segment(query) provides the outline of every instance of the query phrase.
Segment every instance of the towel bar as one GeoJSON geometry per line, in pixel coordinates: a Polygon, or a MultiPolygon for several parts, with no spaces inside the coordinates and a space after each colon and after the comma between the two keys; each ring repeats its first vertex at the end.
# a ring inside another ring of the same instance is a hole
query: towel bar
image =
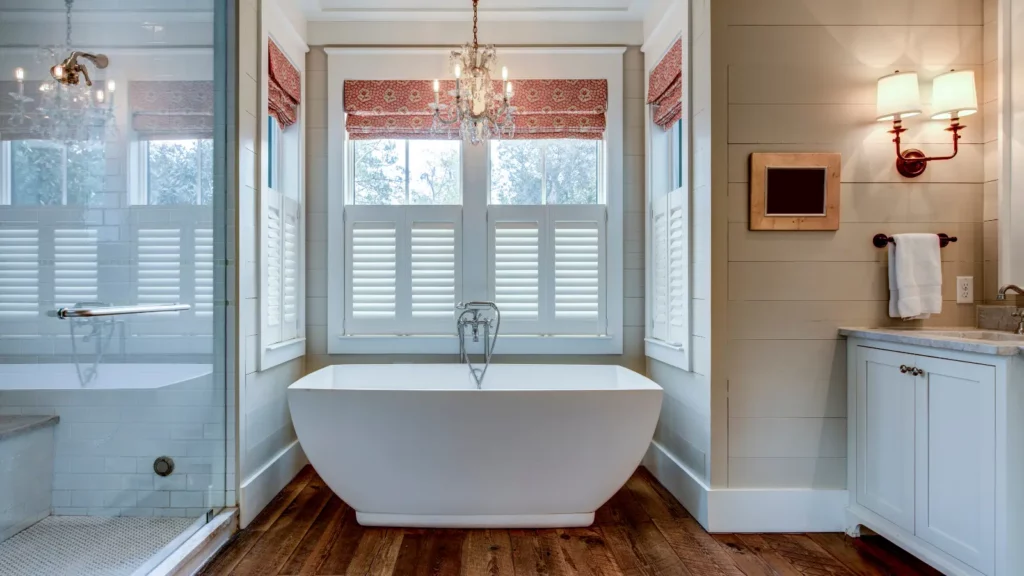
{"type": "MultiPolygon", "coordinates": [[[[873,245],[877,248],[885,248],[889,242],[895,244],[895,239],[892,237],[881,233],[875,235],[872,240],[873,245]]],[[[957,242],[957,237],[951,237],[944,233],[937,234],[941,248],[945,248],[950,242],[957,242]]]]}

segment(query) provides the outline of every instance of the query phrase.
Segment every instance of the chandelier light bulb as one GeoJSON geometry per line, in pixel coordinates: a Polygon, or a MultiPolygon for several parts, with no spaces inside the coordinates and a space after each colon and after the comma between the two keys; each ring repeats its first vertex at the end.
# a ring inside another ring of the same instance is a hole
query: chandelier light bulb
{"type": "Polygon", "coordinates": [[[20,82],[24,81],[25,75],[25,71],[22,67],[17,67],[14,71],[14,75],[17,81],[20,82]]]}
{"type": "Polygon", "coordinates": [[[502,67],[502,80],[507,82],[508,78],[508,71],[507,67],[502,67]]]}
{"type": "Polygon", "coordinates": [[[63,66],[59,64],[51,67],[51,75],[57,80],[62,80],[64,75],[63,66]]]}
{"type": "Polygon", "coordinates": [[[455,64],[454,71],[454,75],[456,79],[460,79],[461,75],[461,67],[459,64],[455,64]]]}
{"type": "Polygon", "coordinates": [[[435,93],[435,94],[439,92],[439,82],[436,78],[433,82],[433,90],[435,93]]]}
{"type": "Polygon", "coordinates": [[[512,83],[507,81],[506,86],[506,95],[507,97],[511,97],[513,92],[512,83]]]}
{"type": "Polygon", "coordinates": [[[97,102],[102,103],[105,101],[105,92],[102,90],[97,90],[96,94],[96,98],[97,102]]]}
{"type": "Polygon", "coordinates": [[[114,92],[116,88],[116,84],[114,80],[109,80],[106,85],[107,89],[107,91],[112,93],[114,92]]]}

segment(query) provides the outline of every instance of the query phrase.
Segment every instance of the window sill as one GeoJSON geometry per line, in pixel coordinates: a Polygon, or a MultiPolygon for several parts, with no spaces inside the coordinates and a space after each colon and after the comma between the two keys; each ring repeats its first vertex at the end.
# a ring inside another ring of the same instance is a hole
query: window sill
{"type": "Polygon", "coordinates": [[[260,371],[264,371],[294,359],[304,356],[306,352],[306,338],[296,338],[288,341],[268,345],[264,347],[261,354],[260,371]]]}
{"type": "Polygon", "coordinates": [[[647,357],[688,372],[691,371],[690,360],[688,351],[684,346],[671,344],[660,340],[649,337],[645,339],[645,353],[647,357]]]}
{"type": "MultiPolygon", "coordinates": [[[[553,336],[499,335],[493,354],[518,355],[622,355],[623,347],[621,336],[553,336]]],[[[328,346],[328,354],[445,354],[456,355],[460,352],[457,336],[442,335],[434,336],[403,336],[381,335],[377,336],[337,336],[331,339],[328,346]]],[[[483,354],[483,342],[469,342],[469,352],[473,354],[483,354]]]]}

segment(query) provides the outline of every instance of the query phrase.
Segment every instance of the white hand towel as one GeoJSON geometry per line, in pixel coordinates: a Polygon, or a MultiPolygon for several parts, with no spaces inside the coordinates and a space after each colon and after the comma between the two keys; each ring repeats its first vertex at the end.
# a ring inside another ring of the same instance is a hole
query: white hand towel
{"type": "Polygon", "coordinates": [[[935,234],[898,234],[894,236],[895,244],[889,243],[889,281],[890,295],[889,312],[891,317],[898,317],[906,320],[927,318],[932,314],[941,313],[942,300],[941,289],[941,260],[939,240],[935,234]]]}

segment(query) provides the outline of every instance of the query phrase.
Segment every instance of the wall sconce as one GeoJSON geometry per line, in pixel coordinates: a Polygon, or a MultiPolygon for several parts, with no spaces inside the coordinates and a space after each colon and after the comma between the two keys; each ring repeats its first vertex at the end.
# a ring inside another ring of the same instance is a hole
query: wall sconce
{"type": "Polygon", "coordinates": [[[978,107],[974,72],[969,70],[947,72],[936,77],[933,83],[933,106],[935,111],[930,118],[937,120],[950,119],[950,125],[946,130],[952,133],[953,143],[953,154],[946,156],[928,157],[922,151],[915,149],[901,150],[901,134],[908,130],[902,126],[902,119],[920,114],[921,110],[918,78],[915,72],[897,73],[879,78],[877,90],[877,120],[884,122],[893,121],[893,129],[889,131],[894,137],[897,155],[896,168],[903,177],[913,178],[922,174],[930,161],[950,160],[958,154],[959,131],[966,127],[959,123],[960,117],[976,113],[978,107]]]}

